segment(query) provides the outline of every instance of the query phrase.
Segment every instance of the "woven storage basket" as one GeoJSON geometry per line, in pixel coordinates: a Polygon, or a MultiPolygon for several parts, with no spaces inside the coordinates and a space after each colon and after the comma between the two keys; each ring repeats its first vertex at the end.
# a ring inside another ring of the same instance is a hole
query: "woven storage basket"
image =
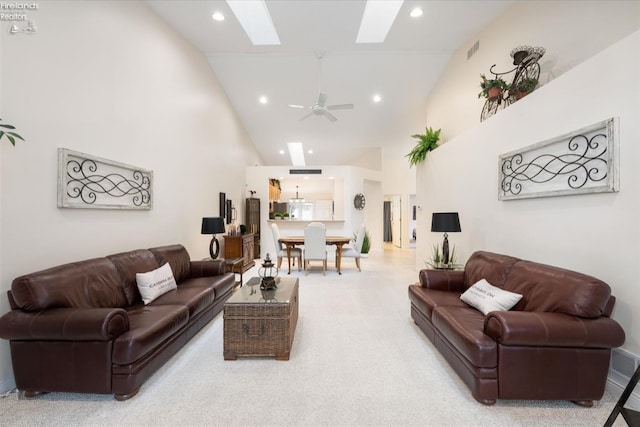
{"type": "Polygon", "coordinates": [[[228,360],[233,360],[238,356],[274,356],[279,359],[288,361],[298,316],[298,284],[297,279],[288,279],[295,280],[295,284],[288,284],[289,295],[278,295],[283,302],[274,301],[266,302],[236,302],[224,304],[224,357],[228,360]]]}

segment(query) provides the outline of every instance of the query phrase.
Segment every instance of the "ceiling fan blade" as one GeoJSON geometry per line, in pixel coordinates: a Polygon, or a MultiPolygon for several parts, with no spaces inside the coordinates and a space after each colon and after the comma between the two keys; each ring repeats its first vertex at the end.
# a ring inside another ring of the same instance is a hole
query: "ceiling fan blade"
{"type": "Polygon", "coordinates": [[[324,111],[323,114],[329,121],[333,122],[337,121],[337,118],[327,111],[324,111]]]}
{"type": "Polygon", "coordinates": [[[306,115],[299,119],[299,121],[302,121],[306,119],[315,113],[311,112],[310,113],[306,115]]]}
{"type": "Polygon", "coordinates": [[[327,106],[327,109],[330,110],[349,109],[353,109],[355,105],[351,104],[337,104],[339,105],[335,105],[327,106]]]}
{"type": "Polygon", "coordinates": [[[318,101],[318,105],[325,105],[327,97],[326,94],[320,93],[319,96],[318,101]]]}
{"type": "Polygon", "coordinates": [[[289,107],[301,109],[308,108],[306,107],[301,105],[293,104],[288,104],[289,107]]]}

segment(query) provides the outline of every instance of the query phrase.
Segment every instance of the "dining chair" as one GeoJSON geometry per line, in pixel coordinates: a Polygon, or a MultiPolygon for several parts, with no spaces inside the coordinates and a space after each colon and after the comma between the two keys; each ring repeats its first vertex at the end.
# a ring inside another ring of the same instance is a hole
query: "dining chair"
{"type": "Polygon", "coordinates": [[[326,275],[327,260],[326,239],[326,228],[325,224],[318,222],[311,222],[304,228],[304,256],[305,274],[308,274],[309,264],[310,261],[322,261],[323,265],[323,275],[326,275]]]}
{"type": "MultiPolygon", "coordinates": [[[[275,247],[277,259],[277,266],[278,270],[281,267],[282,259],[288,257],[286,247],[279,241],[280,237],[279,227],[274,223],[271,224],[272,231],[275,247]]],[[[295,258],[298,258],[298,270],[301,271],[302,259],[302,250],[299,248],[291,248],[290,252],[295,266],[295,258]]]]}
{"type": "MultiPolygon", "coordinates": [[[[356,265],[359,271],[361,271],[360,261],[362,248],[366,229],[364,224],[362,224],[357,231],[355,241],[351,244],[343,246],[342,251],[342,259],[348,257],[355,258],[356,265]]],[[[336,254],[336,265],[337,263],[337,252],[336,254]]]]}

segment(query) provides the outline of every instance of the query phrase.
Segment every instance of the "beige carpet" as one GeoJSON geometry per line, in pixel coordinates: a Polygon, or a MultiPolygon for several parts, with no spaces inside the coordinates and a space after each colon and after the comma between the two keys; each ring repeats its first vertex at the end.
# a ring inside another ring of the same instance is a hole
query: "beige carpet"
{"type": "MultiPolygon", "coordinates": [[[[15,394],[0,400],[0,425],[5,426],[380,426],[602,426],[617,399],[608,393],[591,408],[583,408],[564,401],[501,401],[490,407],[479,404],[471,397],[470,392],[413,322],[410,316],[406,285],[417,280],[412,251],[386,250],[362,260],[363,271],[359,274],[352,260],[345,261],[344,274],[340,276],[333,270],[323,277],[321,272],[292,273],[300,278],[300,313],[290,361],[279,361],[269,358],[240,358],[235,361],[224,361],[222,353],[222,315],[218,316],[146,383],[137,396],[127,402],[116,402],[111,395],[96,395],[53,393],[30,399],[19,399],[15,394]]],[[[620,416],[615,425],[625,425],[620,416]]]]}

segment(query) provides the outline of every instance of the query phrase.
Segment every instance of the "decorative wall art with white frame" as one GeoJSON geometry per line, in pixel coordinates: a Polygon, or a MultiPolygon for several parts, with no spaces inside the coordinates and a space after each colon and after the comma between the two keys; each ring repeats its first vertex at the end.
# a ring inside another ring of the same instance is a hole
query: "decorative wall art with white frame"
{"type": "Polygon", "coordinates": [[[58,207],[63,208],[123,209],[151,209],[153,200],[152,193],[153,171],[63,148],[58,148],[58,207]]]}
{"type": "Polygon", "coordinates": [[[523,148],[499,156],[499,199],[504,200],[612,192],[619,192],[619,171],[618,118],[611,118],[563,135],[523,148]]]}

